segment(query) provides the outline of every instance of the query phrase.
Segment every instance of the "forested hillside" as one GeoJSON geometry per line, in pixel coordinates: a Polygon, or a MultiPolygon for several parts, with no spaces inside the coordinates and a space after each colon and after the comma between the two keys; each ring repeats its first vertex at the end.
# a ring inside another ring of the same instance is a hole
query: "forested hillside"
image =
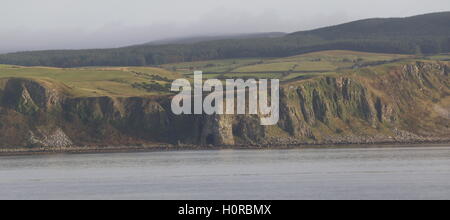
{"type": "Polygon", "coordinates": [[[179,44],[191,44],[209,41],[227,40],[234,39],[244,39],[267,38],[273,38],[282,37],[287,35],[286,33],[278,32],[271,32],[267,33],[253,33],[247,34],[225,35],[221,35],[201,36],[183,37],[179,38],[175,38],[160,40],[152,41],[145,44],[147,45],[156,45],[179,44]]]}
{"type": "Polygon", "coordinates": [[[283,57],[323,50],[350,50],[370,52],[412,54],[430,54],[450,52],[450,12],[444,12],[404,18],[374,19],[358,21],[331,27],[308,31],[299,32],[276,38],[235,39],[200,42],[192,44],[154,45],[142,45],[111,49],[73,50],[24,52],[0,55],[0,63],[28,66],[45,66],[68,67],[91,66],[134,66],[157,65],[179,62],[187,62],[216,59],[260,57],[283,57]]]}

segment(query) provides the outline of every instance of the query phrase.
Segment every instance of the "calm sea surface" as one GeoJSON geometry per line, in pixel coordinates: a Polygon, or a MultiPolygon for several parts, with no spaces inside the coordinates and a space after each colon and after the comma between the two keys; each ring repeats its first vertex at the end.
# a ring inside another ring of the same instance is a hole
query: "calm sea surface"
{"type": "Polygon", "coordinates": [[[450,199],[450,147],[434,147],[363,148],[276,150],[261,150],[186,151],[137,153],[58,155],[0,157],[0,199],[225,199],[450,199]]]}

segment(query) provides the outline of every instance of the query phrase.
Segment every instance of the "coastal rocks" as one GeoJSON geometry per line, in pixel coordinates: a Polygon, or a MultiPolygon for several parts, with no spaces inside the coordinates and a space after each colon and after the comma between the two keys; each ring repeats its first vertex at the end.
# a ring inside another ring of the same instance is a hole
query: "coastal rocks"
{"type": "Polygon", "coordinates": [[[33,131],[29,131],[29,135],[28,139],[29,143],[29,146],[48,147],[52,148],[63,147],[68,147],[73,146],[73,142],[70,139],[63,131],[61,128],[57,128],[52,130],[38,129],[34,133],[33,131]]]}

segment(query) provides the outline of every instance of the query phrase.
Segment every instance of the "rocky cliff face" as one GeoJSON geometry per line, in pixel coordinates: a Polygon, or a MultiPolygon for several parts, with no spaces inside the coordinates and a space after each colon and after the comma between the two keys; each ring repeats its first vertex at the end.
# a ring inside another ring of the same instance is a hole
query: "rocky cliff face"
{"type": "Polygon", "coordinates": [[[206,116],[202,115],[173,115],[170,109],[170,97],[145,98],[141,97],[126,97],[120,98],[108,97],[74,98],[64,95],[64,85],[55,85],[50,82],[16,78],[4,79],[0,82],[0,147],[42,146],[47,147],[60,147],[96,145],[133,145],[157,143],[206,145],[271,144],[304,144],[349,143],[404,142],[450,140],[450,97],[449,67],[447,63],[426,62],[414,63],[376,69],[362,69],[352,73],[327,77],[320,77],[284,85],[281,91],[280,120],[277,126],[261,126],[259,117],[252,115],[231,116],[227,115],[206,116]]]}
{"type": "Polygon", "coordinates": [[[448,66],[435,63],[420,63],[420,62],[390,69],[384,73],[378,73],[368,69],[345,76],[333,77],[324,77],[291,85],[284,90],[283,113],[283,120],[280,127],[296,140],[313,141],[317,143],[347,143],[429,141],[450,138],[448,114],[449,89],[448,66]],[[436,114],[435,108],[445,110],[440,114],[436,114]]]}

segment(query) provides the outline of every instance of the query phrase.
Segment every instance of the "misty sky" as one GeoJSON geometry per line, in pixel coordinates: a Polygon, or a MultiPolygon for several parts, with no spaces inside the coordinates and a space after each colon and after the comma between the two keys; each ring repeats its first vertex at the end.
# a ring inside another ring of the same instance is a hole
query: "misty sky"
{"type": "Polygon", "coordinates": [[[189,36],[281,31],[286,32],[292,32],[341,23],[364,18],[379,17],[402,17],[433,12],[450,11],[450,0],[379,0],[375,1],[359,0],[204,0],[0,0],[0,53],[26,50],[95,48],[116,47],[148,42],[154,40],[189,36]]]}

